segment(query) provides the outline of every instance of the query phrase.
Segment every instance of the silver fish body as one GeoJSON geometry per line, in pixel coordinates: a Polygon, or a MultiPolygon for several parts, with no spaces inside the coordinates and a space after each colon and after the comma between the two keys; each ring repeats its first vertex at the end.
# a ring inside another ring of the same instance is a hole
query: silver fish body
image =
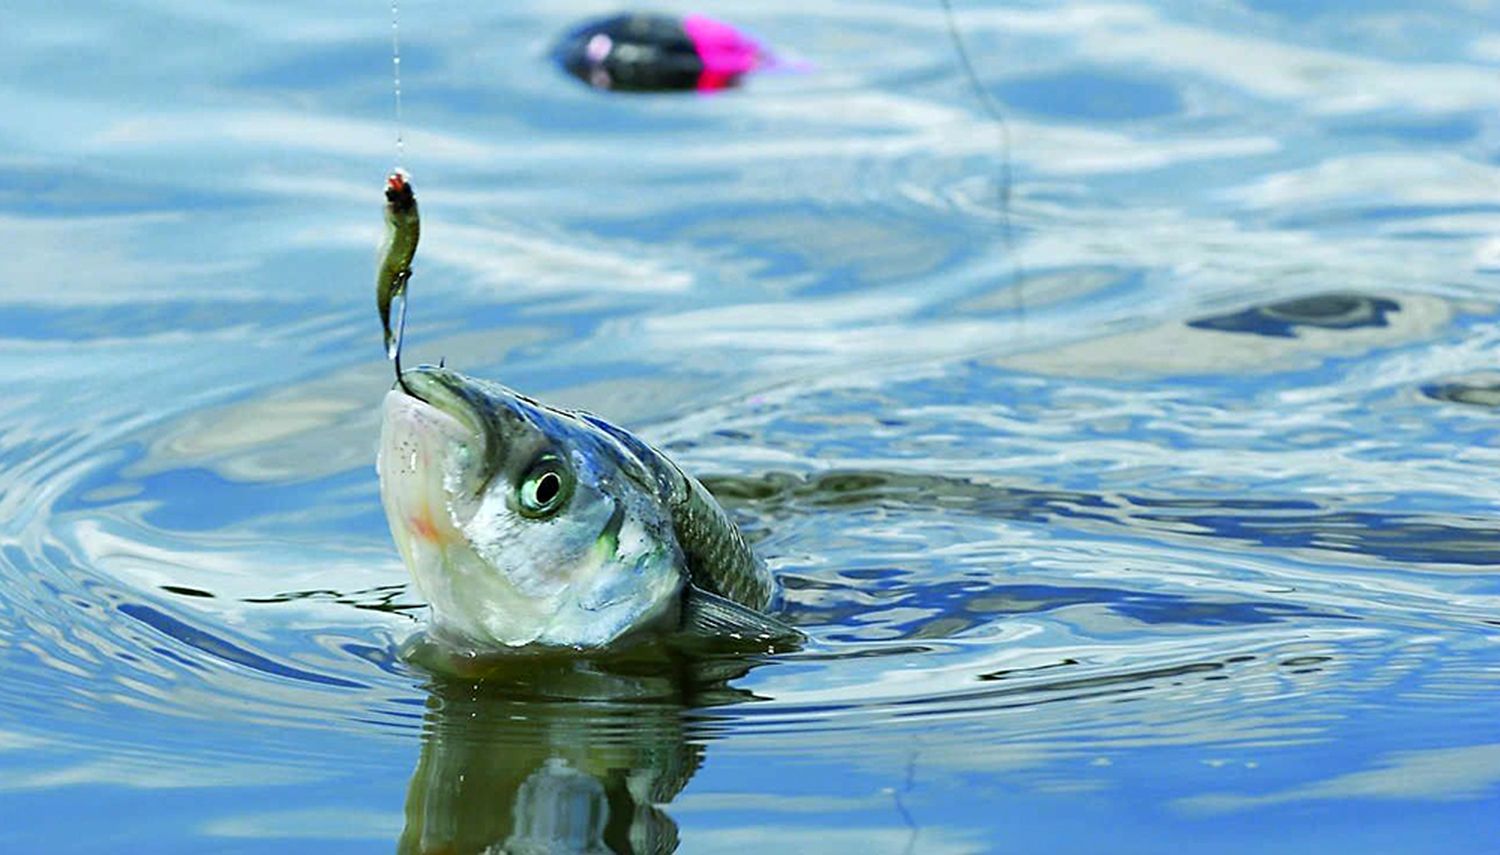
{"type": "Polygon", "coordinates": [[[427,366],[407,370],[385,400],[378,467],[383,502],[393,536],[415,583],[432,608],[433,635],[466,649],[481,651],[527,646],[601,648],[640,631],[695,628],[698,632],[768,637],[789,629],[760,614],[774,598],[774,581],[728,516],[703,487],[655,449],[625,431],[591,415],[548,407],[502,386],[443,368],[427,366]]]}

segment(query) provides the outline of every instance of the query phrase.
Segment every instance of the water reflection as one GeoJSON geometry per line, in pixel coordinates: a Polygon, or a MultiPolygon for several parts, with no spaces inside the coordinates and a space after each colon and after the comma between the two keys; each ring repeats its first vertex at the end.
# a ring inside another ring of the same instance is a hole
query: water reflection
{"type": "MultiPolygon", "coordinates": [[[[1206,538],[1278,549],[1322,550],[1404,564],[1411,563],[1492,566],[1500,562],[1500,533],[1483,518],[1459,518],[1395,511],[1348,509],[1336,501],[1311,497],[1178,497],[1030,488],[1006,484],[995,479],[867,470],[837,470],[807,475],[771,471],[755,477],[706,477],[702,481],[726,506],[755,514],[746,529],[752,541],[772,528],[775,520],[818,510],[875,507],[890,509],[936,509],[955,514],[1084,528],[1124,527],[1163,539],[1206,538]]],[[[1483,404],[1484,386],[1464,386],[1468,399],[1451,392],[1447,399],[1483,404]]]]}
{"type": "Polygon", "coordinates": [[[1189,327],[1279,337],[1294,337],[1297,327],[1313,327],[1337,330],[1387,326],[1386,314],[1400,311],[1400,306],[1395,300],[1358,294],[1330,293],[1254,306],[1234,313],[1198,319],[1188,323],[1189,327]]]}
{"type": "Polygon", "coordinates": [[[678,848],[678,826],[664,808],[685,786],[702,764],[705,747],[694,710],[748,700],[754,696],[727,685],[755,665],[744,658],[703,657],[649,647],[607,659],[518,658],[487,665],[478,673],[437,678],[430,685],[421,754],[408,789],[400,853],[581,852],[668,853],[678,848]]]}
{"type": "Polygon", "coordinates": [[[1500,374],[1482,373],[1473,376],[1454,379],[1449,381],[1423,385],[1422,391],[1427,397],[1437,401],[1462,404],[1486,408],[1500,408],[1500,374]]]}

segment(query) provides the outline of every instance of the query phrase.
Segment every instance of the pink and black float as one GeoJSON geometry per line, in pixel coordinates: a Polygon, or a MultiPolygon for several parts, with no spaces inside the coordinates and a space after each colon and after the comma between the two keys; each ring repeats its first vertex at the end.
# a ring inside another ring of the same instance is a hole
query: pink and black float
{"type": "Polygon", "coordinates": [[[563,69],[597,89],[643,92],[688,90],[711,91],[733,86],[747,73],[771,65],[771,55],[756,42],[729,25],[697,14],[680,18],[666,15],[625,13],[584,23],[566,34],[555,47],[552,55],[563,69]]]}

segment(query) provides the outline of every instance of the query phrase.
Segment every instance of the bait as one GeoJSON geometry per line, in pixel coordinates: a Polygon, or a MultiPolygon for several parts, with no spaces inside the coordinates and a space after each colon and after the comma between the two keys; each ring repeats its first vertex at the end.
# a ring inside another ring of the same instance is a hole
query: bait
{"type": "Polygon", "coordinates": [[[397,169],[386,179],[385,234],[380,250],[376,279],[377,303],[382,322],[387,358],[394,362],[397,379],[401,383],[400,350],[405,318],[406,290],[420,234],[420,222],[418,208],[409,178],[403,170],[397,169]],[[394,303],[396,307],[396,323],[392,325],[391,310],[394,303]]]}

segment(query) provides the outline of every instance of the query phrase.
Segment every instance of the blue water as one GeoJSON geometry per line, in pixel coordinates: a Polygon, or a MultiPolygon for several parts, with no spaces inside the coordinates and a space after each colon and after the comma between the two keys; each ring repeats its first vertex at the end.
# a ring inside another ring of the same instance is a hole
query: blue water
{"type": "Polygon", "coordinates": [[[936,2],[655,4],[732,19],[812,69],[763,76],[720,96],[609,96],[582,87],[544,62],[549,38],[606,7],[582,3],[408,4],[401,10],[407,155],[425,218],[408,328],[408,360],[437,360],[630,426],[716,488],[785,584],[785,615],[813,638],[804,651],[675,671],[624,672],[580,662],[484,687],[438,681],[394,657],[423,615],[386,530],[373,469],[377,403],[389,383],[371,293],[382,176],[394,159],[388,8],[379,4],[99,3],[87,10],[25,0],[8,6],[0,62],[0,214],[7,274],[0,282],[0,356],[10,368],[0,428],[0,852],[475,851],[596,829],[610,847],[690,852],[1444,852],[1492,850],[1500,833],[1500,8],[1491,2],[958,3],[958,20],[982,84],[1006,112],[1013,188],[1002,207],[1000,136],[960,66],[936,2]]]}

